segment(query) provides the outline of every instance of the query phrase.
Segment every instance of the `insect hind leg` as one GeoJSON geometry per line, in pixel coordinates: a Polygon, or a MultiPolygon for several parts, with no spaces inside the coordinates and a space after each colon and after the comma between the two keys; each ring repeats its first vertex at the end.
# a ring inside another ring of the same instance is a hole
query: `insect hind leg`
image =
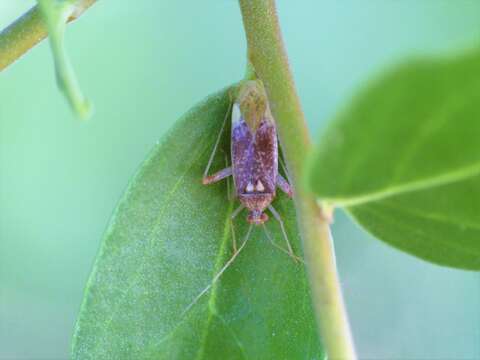
{"type": "Polygon", "coordinates": [[[289,183],[282,175],[278,174],[277,175],[277,186],[285,193],[291,198],[293,197],[293,191],[291,186],[289,183]]]}
{"type": "Polygon", "coordinates": [[[265,233],[268,239],[274,247],[278,249],[284,253],[289,256],[295,261],[295,260],[301,262],[301,263],[305,263],[303,259],[300,257],[290,253],[289,251],[285,249],[281,246],[275,243],[273,238],[271,236],[265,224],[262,225],[265,233]]]}
{"type": "Polygon", "coordinates": [[[237,252],[237,245],[235,233],[234,228],[234,223],[233,221],[236,216],[243,210],[244,206],[242,203],[232,214],[230,217],[230,226],[232,238],[232,242],[233,248],[234,253],[237,252]]]}
{"type": "Polygon", "coordinates": [[[288,183],[292,183],[290,175],[285,163],[283,153],[283,151],[281,151],[278,158],[280,165],[282,168],[285,175],[288,180],[288,183]]]}
{"type": "Polygon", "coordinates": [[[288,250],[288,253],[292,258],[296,263],[299,259],[294,253],[291,245],[286,232],[283,220],[282,220],[280,215],[271,204],[270,206],[269,204],[268,208],[271,212],[277,221],[279,222],[283,236],[286,242],[288,250]]]}

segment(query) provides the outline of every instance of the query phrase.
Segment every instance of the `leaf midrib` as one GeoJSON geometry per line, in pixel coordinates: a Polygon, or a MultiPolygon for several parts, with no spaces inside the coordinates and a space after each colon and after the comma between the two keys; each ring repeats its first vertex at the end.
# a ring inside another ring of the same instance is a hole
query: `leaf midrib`
{"type": "MultiPolygon", "coordinates": [[[[214,315],[216,298],[217,298],[218,282],[213,284],[213,285],[210,291],[207,310],[208,314],[205,326],[202,337],[201,343],[197,353],[196,359],[201,359],[204,352],[209,330],[210,324],[214,315]]],[[[213,275],[212,280],[218,272],[222,268],[225,251],[227,242],[229,237],[228,232],[230,228],[229,223],[229,219],[230,215],[233,210],[233,201],[231,201],[228,208],[224,228],[223,235],[220,248],[215,262],[213,275]]]]}
{"type": "Polygon", "coordinates": [[[465,228],[466,229],[470,229],[476,231],[480,231],[480,225],[475,223],[467,222],[463,222],[457,219],[452,220],[451,218],[445,217],[441,215],[433,213],[431,214],[413,210],[411,207],[407,209],[399,206],[396,206],[390,203],[382,203],[381,206],[387,208],[413,216],[423,218],[423,219],[448,225],[455,226],[459,227],[461,229],[465,228]]]}
{"type": "Polygon", "coordinates": [[[451,172],[441,174],[428,178],[399,185],[393,185],[384,189],[364,194],[351,197],[320,197],[320,201],[342,207],[353,207],[374,202],[398,195],[433,188],[466,180],[480,174],[480,162],[472,165],[461,168],[451,172]]]}
{"type": "MultiPolygon", "coordinates": [[[[471,249],[466,250],[462,247],[456,247],[455,245],[448,241],[446,241],[440,238],[435,240],[441,243],[446,248],[447,248],[451,249],[459,253],[462,253],[467,255],[471,255],[471,249]]],[[[374,215],[378,217],[382,218],[386,221],[394,221],[391,217],[375,210],[375,209],[370,208],[366,207],[361,210],[374,215]]],[[[408,228],[412,230],[418,230],[418,228],[417,227],[407,223],[401,223],[401,224],[404,228],[408,228]]],[[[422,235],[418,235],[425,239],[429,239],[423,235],[422,235]]],[[[434,219],[430,219],[428,220],[432,220],[434,219]]]]}

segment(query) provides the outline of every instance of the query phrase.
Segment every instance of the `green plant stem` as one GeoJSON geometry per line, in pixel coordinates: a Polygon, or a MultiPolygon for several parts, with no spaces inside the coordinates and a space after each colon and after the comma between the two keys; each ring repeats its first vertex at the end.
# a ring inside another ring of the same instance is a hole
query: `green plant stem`
{"type": "MultiPolygon", "coordinates": [[[[47,37],[48,34],[46,25],[44,23],[38,6],[34,6],[22,16],[6,28],[0,32],[0,72],[9,65],[19,58],[30,49],[47,37]]],[[[69,22],[75,20],[88,8],[97,0],[82,0],[79,3],[77,12],[69,18],[69,22]]]]}
{"type": "Polygon", "coordinates": [[[248,44],[248,57],[258,76],[264,83],[269,99],[272,111],[277,123],[280,140],[294,187],[294,196],[313,293],[315,307],[322,340],[327,352],[329,359],[355,359],[356,357],[336,267],[335,257],[328,219],[317,205],[314,198],[304,190],[302,175],[304,167],[304,161],[311,148],[311,142],[299,99],[296,93],[281,35],[274,0],[239,0],[248,44]]]}

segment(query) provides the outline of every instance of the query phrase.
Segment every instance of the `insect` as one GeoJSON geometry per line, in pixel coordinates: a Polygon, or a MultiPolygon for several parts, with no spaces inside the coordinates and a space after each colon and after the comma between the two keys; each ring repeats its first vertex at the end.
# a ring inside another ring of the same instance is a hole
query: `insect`
{"type": "MultiPolygon", "coordinates": [[[[278,142],[275,122],[271,113],[266,94],[262,83],[258,80],[251,80],[243,83],[240,87],[236,101],[232,104],[231,127],[231,153],[232,165],[221,170],[211,176],[207,175],[220,138],[223,131],[223,126],[221,130],[203,177],[203,184],[208,185],[219,181],[233,175],[235,194],[241,204],[232,214],[232,219],[246,207],[249,212],[247,220],[250,224],[263,225],[269,218],[265,211],[267,207],[279,223],[287,243],[289,253],[293,256],[293,251],[286,235],[284,224],[279,214],[271,204],[275,197],[277,186],[292,198],[292,189],[289,183],[278,171],[278,142]]],[[[234,251],[238,250],[234,238],[234,251]]]]}
{"type": "Polygon", "coordinates": [[[239,88],[237,96],[231,107],[231,165],[209,176],[208,173],[222,135],[228,115],[228,112],[218,136],[208,163],[206,167],[202,181],[205,186],[233,176],[235,195],[240,202],[240,206],[233,212],[230,219],[231,224],[234,254],[213,279],[209,286],[202,291],[189,306],[186,311],[205,293],[206,293],[233,261],[248,241],[253,225],[262,225],[267,236],[273,245],[288,253],[295,261],[300,260],[294,253],[288,238],[283,221],[278,213],[271,203],[275,199],[277,186],[291,198],[293,194],[290,184],[278,171],[278,141],[275,122],[271,113],[263,83],[259,80],[250,80],[242,83],[239,88]],[[288,251],[277,245],[270,237],[264,224],[269,218],[265,212],[267,208],[279,223],[287,245],[288,251]],[[238,249],[233,228],[233,220],[245,207],[248,211],[247,221],[251,224],[242,244],[238,249]]]}

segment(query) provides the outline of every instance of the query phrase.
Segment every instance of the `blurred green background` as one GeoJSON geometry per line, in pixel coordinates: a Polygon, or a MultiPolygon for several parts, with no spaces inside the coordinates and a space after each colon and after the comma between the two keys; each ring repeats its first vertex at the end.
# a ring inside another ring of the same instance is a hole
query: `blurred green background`
{"type": "MultiPolygon", "coordinates": [[[[236,0],[172,1],[136,1],[100,1],[67,30],[68,47],[83,88],[95,105],[95,116],[86,123],[75,119],[56,86],[48,44],[44,42],[0,75],[0,359],[63,359],[68,356],[70,339],[87,277],[108,220],[129,179],[154,144],[181,114],[206,95],[241,78],[245,63],[245,43],[239,10],[236,0]]],[[[398,0],[302,1],[278,0],[279,13],[291,63],[310,128],[315,135],[364,81],[387,65],[413,55],[444,53],[477,45],[480,38],[480,0],[398,0]]],[[[370,237],[339,211],[333,228],[341,277],[359,356],[365,359],[480,359],[480,278],[478,274],[435,266],[399,252],[370,237]]],[[[0,0],[0,27],[4,27],[33,5],[33,0],[0,0]]]]}

